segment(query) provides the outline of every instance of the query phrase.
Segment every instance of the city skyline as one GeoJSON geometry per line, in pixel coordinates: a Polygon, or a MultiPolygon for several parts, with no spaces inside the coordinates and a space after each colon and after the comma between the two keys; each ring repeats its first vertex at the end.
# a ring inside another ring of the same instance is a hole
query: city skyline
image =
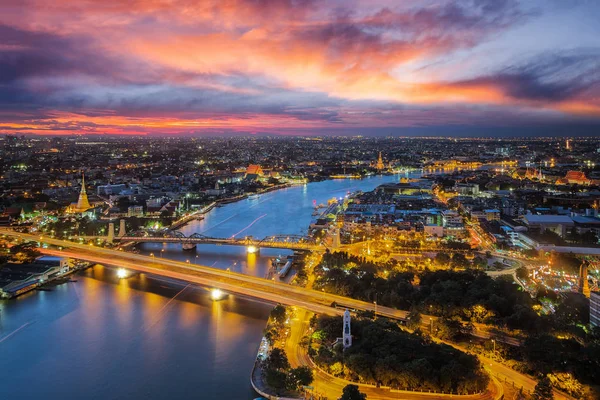
{"type": "Polygon", "coordinates": [[[104,1],[52,2],[7,0],[0,5],[0,134],[78,134],[219,135],[262,134],[307,135],[548,136],[594,136],[600,126],[600,49],[598,42],[600,6],[593,1],[549,1],[483,0],[394,2],[385,0],[316,2],[307,0],[255,1],[104,1]]]}

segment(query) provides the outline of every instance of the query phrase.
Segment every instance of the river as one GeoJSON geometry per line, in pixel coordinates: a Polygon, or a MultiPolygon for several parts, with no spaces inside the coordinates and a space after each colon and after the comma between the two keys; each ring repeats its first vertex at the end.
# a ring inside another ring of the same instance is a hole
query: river
{"type": "MultiPolygon", "coordinates": [[[[121,280],[117,279],[113,269],[96,266],[72,277],[75,281],[54,286],[45,291],[31,292],[15,299],[0,301],[0,393],[7,399],[208,399],[250,399],[257,397],[249,385],[250,373],[271,305],[255,300],[231,295],[217,302],[211,300],[206,289],[176,281],[140,274],[121,280]]],[[[398,176],[378,176],[359,180],[338,180],[313,183],[272,192],[214,209],[202,221],[194,221],[180,230],[186,234],[197,232],[216,237],[253,236],[259,238],[275,234],[304,234],[312,218],[313,202],[322,203],[333,197],[341,197],[355,190],[368,191],[382,183],[398,180],[398,176]]],[[[157,257],[177,259],[258,276],[266,275],[271,256],[288,253],[272,249],[263,250],[258,254],[247,254],[242,247],[201,245],[194,251],[182,251],[179,245],[145,244],[139,247],[143,254],[152,253],[157,257]]]]}

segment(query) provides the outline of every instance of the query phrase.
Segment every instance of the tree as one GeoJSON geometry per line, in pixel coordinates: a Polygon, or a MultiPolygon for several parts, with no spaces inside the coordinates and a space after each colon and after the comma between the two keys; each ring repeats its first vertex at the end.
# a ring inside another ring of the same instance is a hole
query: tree
{"type": "Polygon", "coordinates": [[[554,316],[555,321],[557,322],[558,327],[564,329],[570,325],[575,324],[588,324],[589,322],[590,304],[588,299],[583,294],[577,293],[567,293],[562,301],[556,309],[554,316]]]}
{"type": "Polygon", "coordinates": [[[282,371],[270,369],[267,369],[265,373],[266,383],[272,388],[280,390],[286,387],[287,379],[287,374],[282,371]]]}
{"type": "Polygon", "coordinates": [[[270,314],[270,318],[274,321],[277,326],[281,327],[284,323],[286,319],[286,308],[279,304],[278,305],[274,307],[270,314]]]}
{"type": "Polygon", "coordinates": [[[269,344],[269,346],[273,346],[273,345],[278,334],[277,330],[275,328],[271,327],[270,329],[265,329],[264,334],[265,339],[266,339],[269,344]]]}
{"type": "Polygon", "coordinates": [[[290,390],[296,390],[302,386],[306,386],[310,385],[313,381],[313,376],[312,371],[309,367],[305,366],[301,366],[290,370],[288,375],[286,387],[290,390]]]}
{"type": "Polygon", "coordinates": [[[528,277],[529,273],[528,269],[526,267],[522,266],[520,266],[520,267],[516,269],[516,275],[519,279],[524,280],[528,277]]]}
{"type": "Polygon", "coordinates": [[[28,243],[19,244],[15,245],[10,248],[10,254],[12,254],[12,260],[22,262],[28,263],[26,262],[31,262],[41,254],[37,249],[37,246],[32,242],[26,242],[28,243]]]}
{"type": "Polygon", "coordinates": [[[286,355],[285,351],[279,348],[273,348],[270,353],[266,361],[267,368],[273,370],[287,370],[290,366],[289,362],[286,355]]]}
{"type": "Polygon", "coordinates": [[[538,382],[535,387],[532,397],[535,400],[553,400],[554,397],[550,380],[547,376],[543,376],[538,382]]]}
{"type": "Polygon", "coordinates": [[[442,252],[438,252],[440,253],[437,253],[434,259],[434,262],[439,265],[442,266],[449,264],[451,260],[451,257],[447,254],[442,252]]]}
{"type": "Polygon", "coordinates": [[[367,395],[363,393],[360,392],[358,387],[357,385],[349,384],[343,388],[342,396],[338,399],[341,400],[365,400],[367,399],[367,395]]]}
{"type": "Polygon", "coordinates": [[[407,321],[407,325],[409,328],[414,330],[420,326],[422,319],[421,315],[416,308],[417,307],[412,307],[408,315],[407,321]]]}
{"type": "Polygon", "coordinates": [[[438,327],[437,336],[444,340],[456,340],[462,333],[463,324],[458,317],[453,317],[451,318],[442,318],[438,320],[438,327]]]}

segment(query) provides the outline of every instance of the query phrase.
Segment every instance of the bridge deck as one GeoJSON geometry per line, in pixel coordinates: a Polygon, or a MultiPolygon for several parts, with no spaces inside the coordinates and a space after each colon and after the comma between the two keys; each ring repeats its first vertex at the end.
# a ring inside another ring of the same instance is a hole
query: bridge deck
{"type": "Polygon", "coordinates": [[[124,236],[122,237],[115,237],[115,240],[118,240],[122,242],[134,242],[147,243],[151,242],[166,243],[204,244],[228,245],[239,246],[251,246],[267,248],[283,248],[309,250],[315,250],[321,246],[309,243],[288,242],[282,241],[269,241],[238,239],[212,238],[169,237],[146,237],[124,236]]]}

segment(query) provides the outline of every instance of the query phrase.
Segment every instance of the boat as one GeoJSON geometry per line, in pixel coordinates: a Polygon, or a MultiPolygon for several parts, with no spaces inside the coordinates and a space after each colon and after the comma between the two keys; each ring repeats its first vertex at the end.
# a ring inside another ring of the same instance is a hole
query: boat
{"type": "Polygon", "coordinates": [[[284,279],[287,275],[291,269],[293,261],[293,256],[288,256],[285,264],[282,268],[279,273],[279,277],[280,279],[284,279]]]}
{"type": "Polygon", "coordinates": [[[248,199],[256,199],[260,197],[260,194],[255,194],[257,193],[250,195],[249,194],[248,199]]]}

